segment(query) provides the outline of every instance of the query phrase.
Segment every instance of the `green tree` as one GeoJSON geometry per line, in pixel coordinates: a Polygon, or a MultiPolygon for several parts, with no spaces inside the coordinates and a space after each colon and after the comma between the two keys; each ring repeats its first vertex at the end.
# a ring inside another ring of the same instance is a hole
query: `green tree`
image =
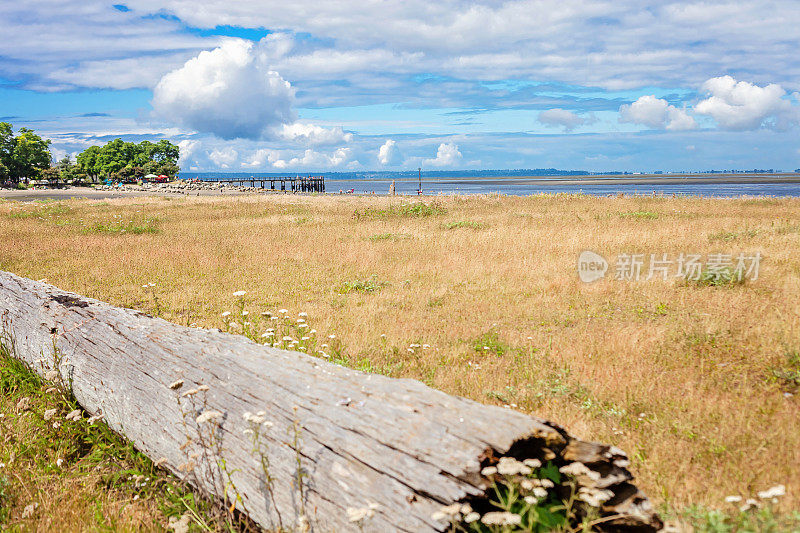
{"type": "Polygon", "coordinates": [[[123,141],[119,138],[111,141],[101,147],[95,146],[91,147],[79,154],[77,161],[82,170],[90,176],[114,179],[127,179],[140,178],[149,173],[162,174],[174,177],[181,170],[177,164],[179,157],[179,147],[166,140],[161,140],[156,143],[144,141],[138,144],[123,141]]]}
{"type": "Polygon", "coordinates": [[[0,182],[10,181],[10,168],[12,165],[11,160],[13,152],[14,143],[13,128],[10,123],[0,122],[0,182]]]}
{"type": "Polygon", "coordinates": [[[13,133],[13,125],[3,122],[0,126],[0,180],[18,184],[21,179],[27,179],[39,177],[44,170],[50,168],[51,158],[49,149],[50,141],[42,138],[29,128],[20,128],[17,137],[13,133]]]}
{"type": "Polygon", "coordinates": [[[91,146],[79,154],[76,159],[78,165],[83,173],[84,173],[93,180],[97,180],[101,173],[101,169],[98,161],[101,148],[98,146],[91,146]]]}

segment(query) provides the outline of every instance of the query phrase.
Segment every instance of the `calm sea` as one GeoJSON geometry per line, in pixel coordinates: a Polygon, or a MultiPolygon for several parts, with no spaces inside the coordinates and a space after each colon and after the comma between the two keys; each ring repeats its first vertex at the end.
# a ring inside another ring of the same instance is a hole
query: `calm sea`
{"type": "MultiPolygon", "coordinates": [[[[488,194],[521,195],[565,193],[573,194],[578,193],[601,196],[618,194],[645,195],[655,194],[673,195],[692,195],[714,197],[760,196],[793,197],[800,197],[800,183],[726,183],[722,180],[718,183],[649,183],[645,184],[633,182],[627,183],[616,180],[605,183],[577,184],[565,183],[537,183],[537,181],[552,181],[553,177],[512,179],[457,179],[445,178],[422,180],[422,189],[425,194],[488,194]]],[[[325,177],[326,189],[328,193],[346,192],[352,188],[356,194],[388,194],[392,179],[340,179],[325,177]]],[[[397,194],[415,195],[419,184],[417,180],[396,180],[395,185],[397,194]]],[[[234,176],[181,173],[182,178],[197,178],[212,181],[218,177],[224,179],[234,176]]]]}

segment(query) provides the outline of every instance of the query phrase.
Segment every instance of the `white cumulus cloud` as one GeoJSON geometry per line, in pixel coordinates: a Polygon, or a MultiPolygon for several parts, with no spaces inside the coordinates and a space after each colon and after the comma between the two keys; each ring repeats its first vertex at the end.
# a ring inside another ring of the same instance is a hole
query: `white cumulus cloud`
{"type": "Polygon", "coordinates": [[[239,39],[230,39],[214,50],[202,52],[179,68],[165,75],[155,87],[152,103],[156,116],[174,123],[201,132],[213,134],[224,139],[243,138],[256,139],[265,136],[272,128],[295,122],[295,115],[292,109],[294,90],[290,84],[268,66],[262,55],[257,53],[252,42],[239,39]]]}
{"type": "Polygon", "coordinates": [[[695,129],[697,125],[694,119],[684,110],[669,104],[666,100],[658,98],[653,95],[647,95],[641,97],[631,104],[622,105],[619,110],[620,116],[620,122],[639,124],[656,129],[664,129],[676,131],[695,129]]]}
{"type": "Polygon", "coordinates": [[[315,151],[307,148],[302,157],[295,157],[288,160],[280,159],[270,161],[275,168],[282,169],[298,168],[305,169],[325,169],[339,167],[351,161],[353,153],[352,148],[342,147],[329,154],[315,151]]]}
{"type": "Polygon", "coordinates": [[[585,117],[564,109],[558,108],[541,111],[536,119],[541,123],[548,126],[561,127],[566,131],[571,131],[579,126],[588,124],[596,121],[596,117],[585,117]]]}
{"type": "Polygon", "coordinates": [[[214,148],[212,151],[208,153],[208,158],[217,166],[224,169],[230,168],[238,161],[239,155],[235,149],[228,147],[214,148]]]}
{"type": "Polygon", "coordinates": [[[399,164],[402,160],[402,155],[394,140],[388,139],[379,149],[377,157],[379,164],[386,166],[391,166],[399,164]]]}
{"type": "Polygon", "coordinates": [[[352,133],[345,133],[341,127],[326,128],[312,124],[297,122],[291,124],[283,124],[277,135],[283,139],[301,143],[312,146],[319,146],[334,145],[351,142],[353,138],[352,133]]]}
{"type": "Polygon", "coordinates": [[[438,148],[436,157],[432,159],[426,159],[422,162],[426,165],[441,167],[454,165],[462,160],[462,155],[457,144],[452,143],[441,143],[438,148]]]}
{"type": "Polygon", "coordinates": [[[784,98],[786,92],[779,84],[770,84],[763,87],[744,81],[738,81],[729,75],[710,79],[703,84],[701,89],[708,97],[695,105],[695,112],[712,117],[722,128],[730,130],[748,130],[757,129],[763,126],[779,129],[784,129],[799,122],[800,118],[797,107],[784,98]]]}

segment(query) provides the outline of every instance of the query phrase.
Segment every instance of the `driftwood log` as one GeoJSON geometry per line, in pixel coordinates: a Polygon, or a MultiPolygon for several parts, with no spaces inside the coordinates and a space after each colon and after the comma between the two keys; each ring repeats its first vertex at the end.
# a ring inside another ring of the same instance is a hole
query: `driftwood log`
{"type": "Polygon", "coordinates": [[[16,354],[40,374],[67,382],[76,398],[89,414],[102,414],[106,423],[154,460],[204,491],[241,499],[236,505],[264,528],[309,526],[316,531],[445,531],[449,523],[431,517],[445,505],[468,501],[480,505],[490,484],[480,471],[501,457],[550,459],[559,466],[579,461],[598,474],[579,478],[580,484],[608,489],[615,495],[603,506],[604,530],[657,531],[662,525],[646,497],[632,484],[626,455],[616,447],[580,441],[555,424],[508,409],[488,406],[433,390],[417,381],[373,375],[335,365],[309,355],[262,346],[243,337],[220,332],[179,326],[134,310],[119,308],[0,270],[0,305],[7,342],[12,342],[16,354]],[[263,438],[261,453],[254,451],[253,436],[245,431],[259,421],[256,413],[246,421],[242,414],[261,412],[268,423],[259,425],[263,438]],[[373,511],[362,522],[353,522],[354,508],[373,511]],[[225,474],[220,472],[218,456],[209,457],[209,446],[223,457],[225,474]]]}

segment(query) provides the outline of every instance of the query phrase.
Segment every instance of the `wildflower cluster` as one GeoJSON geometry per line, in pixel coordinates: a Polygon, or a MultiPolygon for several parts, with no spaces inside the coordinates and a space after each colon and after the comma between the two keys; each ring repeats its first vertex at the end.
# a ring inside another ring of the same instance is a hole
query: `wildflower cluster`
{"type": "Polygon", "coordinates": [[[473,502],[459,502],[443,507],[431,517],[435,520],[450,522],[454,532],[485,532],[528,531],[532,532],[569,531],[578,525],[591,527],[592,522],[599,514],[599,508],[614,495],[611,491],[592,487],[600,475],[580,463],[572,463],[559,468],[550,461],[543,465],[540,459],[532,458],[518,460],[512,457],[501,457],[495,463],[482,467],[481,474],[492,482],[488,500],[477,500],[473,502]]]}
{"type": "MultiPolygon", "coordinates": [[[[295,317],[291,316],[287,309],[281,309],[276,313],[269,311],[263,311],[257,314],[251,314],[246,307],[245,295],[247,291],[237,291],[232,294],[236,297],[235,311],[226,311],[221,314],[224,331],[237,334],[242,334],[256,342],[281,349],[302,351],[311,355],[316,355],[326,358],[330,357],[330,345],[326,343],[318,346],[318,335],[317,330],[309,326],[307,319],[309,315],[305,312],[301,312],[295,317]]],[[[335,335],[329,335],[330,340],[336,339],[335,335]]]]}
{"type": "Polygon", "coordinates": [[[744,498],[738,495],[732,495],[725,498],[726,502],[737,505],[742,504],[739,508],[740,512],[745,512],[761,508],[764,503],[774,505],[779,503],[779,498],[786,496],[786,489],[784,485],[780,484],[763,491],[759,491],[757,494],[758,499],[752,498],[744,498]]]}

